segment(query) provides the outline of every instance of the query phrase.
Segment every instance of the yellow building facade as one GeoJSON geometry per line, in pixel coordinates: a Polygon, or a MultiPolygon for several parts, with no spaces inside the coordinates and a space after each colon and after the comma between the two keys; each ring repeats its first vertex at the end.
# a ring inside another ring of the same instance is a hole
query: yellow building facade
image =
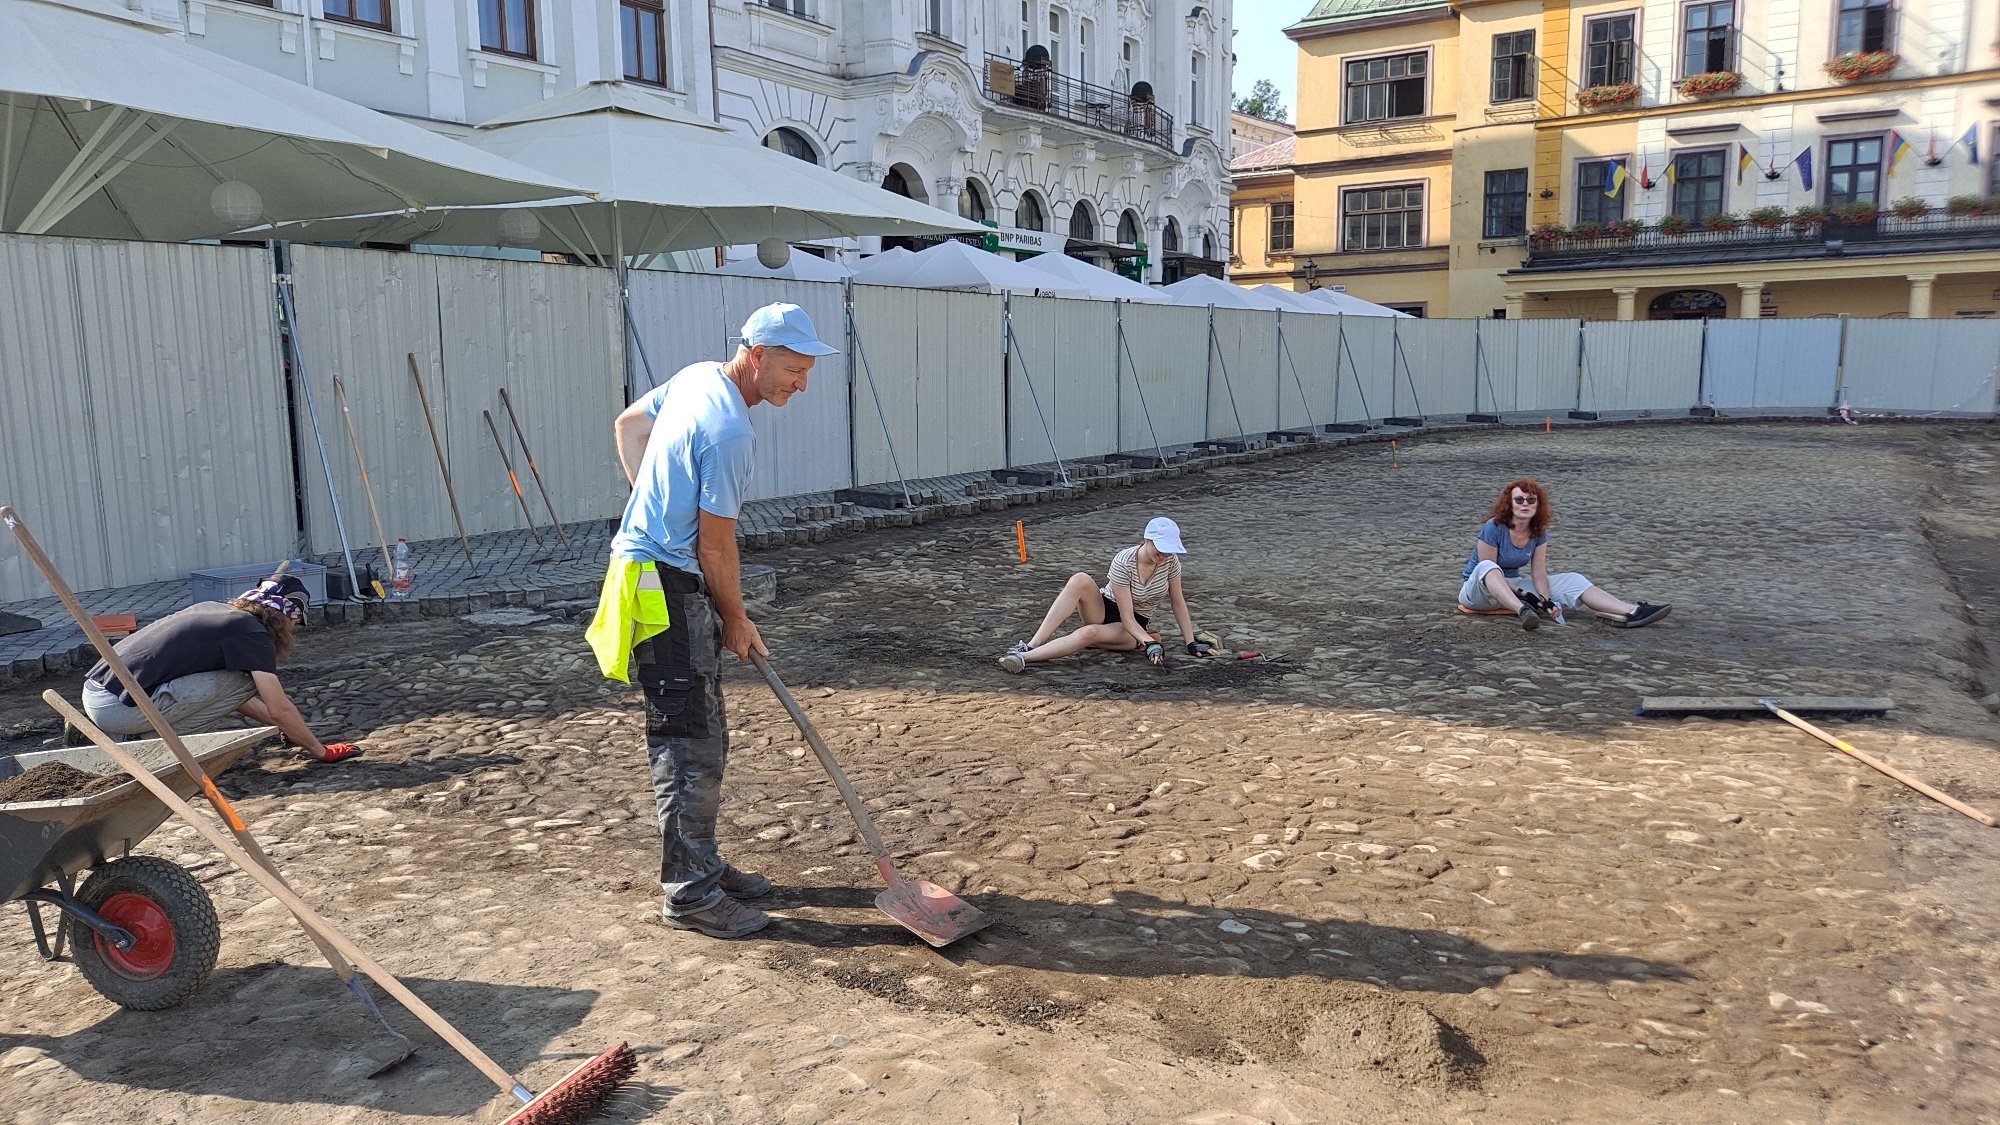
{"type": "Polygon", "coordinates": [[[1337,284],[1366,299],[1426,315],[1633,319],[1705,316],[2000,316],[2000,5],[1943,0],[1455,0],[1324,0],[1287,33],[1299,46],[1299,126],[1293,175],[1295,240],[1290,281],[1296,289],[1337,284]]]}
{"type": "Polygon", "coordinates": [[[1231,256],[1228,266],[1230,280],[1250,288],[1267,283],[1292,287],[1295,238],[1294,140],[1288,136],[1270,144],[1250,149],[1230,162],[1232,221],[1231,256]]]}

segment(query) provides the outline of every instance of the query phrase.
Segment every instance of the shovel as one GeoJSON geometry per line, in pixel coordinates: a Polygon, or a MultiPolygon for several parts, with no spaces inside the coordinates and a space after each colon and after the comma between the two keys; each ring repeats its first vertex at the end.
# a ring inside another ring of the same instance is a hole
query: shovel
{"type": "Polygon", "coordinates": [[[820,735],[763,655],[752,650],[751,659],[807,739],[843,797],[875,859],[877,868],[888,886],[875,897],[877,909],[934,947],[941,947],[989,926],[993,920],[984,912],[931,882],[906,879],[898,872],[870,816],[820,735]]]}

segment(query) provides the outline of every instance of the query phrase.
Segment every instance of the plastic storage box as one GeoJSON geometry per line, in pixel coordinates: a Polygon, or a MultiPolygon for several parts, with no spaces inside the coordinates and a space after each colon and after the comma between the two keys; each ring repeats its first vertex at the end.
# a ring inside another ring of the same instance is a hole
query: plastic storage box
{"type": "MultiPolygon", "coordinates": [[[[191,572],[192,601],[227,601],[250,589],[277,569],[279,561],[204,569],[191,572]]],[[[318,564],[294,560],[287,574],[300,579],[306,587],[313,605],[326,603],[326,568],[318,564]]]]}

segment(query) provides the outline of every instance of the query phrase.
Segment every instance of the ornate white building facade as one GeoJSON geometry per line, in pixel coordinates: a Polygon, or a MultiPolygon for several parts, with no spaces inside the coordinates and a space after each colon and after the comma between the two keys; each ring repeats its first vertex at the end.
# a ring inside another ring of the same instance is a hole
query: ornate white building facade
{"type": "Polygon", "coordinates": [[[1135,265],[1136,251],[1144,246],[1147,280],[1172,280],[1189,271],[1217,272],[1228,256],[1228,132],[1231,101],[1231,0],[1203,5],[1182,0],[717,0],[712,4],[716,117],[733,129],[826,166],[1002,228],[1001,248],[1054,249],[1135,265]]]}
{"type": "Polygon", "coordinates": [[[1230,0],[584,0],[123,0],[194,43],[379,110],[451,132],[594,81],[630,82],[776,148],[999,227],[1006,249],[1074,249],[1131,266],[1143,244],[1149,281],[1218,268],[1229,257],[1227,150],[1231,101],[1230,0]]]}

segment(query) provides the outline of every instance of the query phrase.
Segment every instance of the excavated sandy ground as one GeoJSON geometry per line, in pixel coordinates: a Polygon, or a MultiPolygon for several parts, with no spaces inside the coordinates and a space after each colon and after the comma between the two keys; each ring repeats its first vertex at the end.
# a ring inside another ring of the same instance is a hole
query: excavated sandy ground
{"type": "MultiPolygon", "coordinates": [[[[935,953],[872,910],[876,876],[836,793],[763,685],[735,666],[727,686],[736,740],[723,815],[727,854],[780,880],[775,925],[749,941],[722,943],[654,925],[657,851],[636,691],[597,678],[574,620],[494,617],[332,631],[309,639],[289,676],[322,734],[366,741],[366,759],[318,770],[273,747],[229,774],[228,787],[296,886],[507,1066],[543,1085],[603,1046],[630,1039],[642,1068],[611,1120],[964,1122],[1971,1121],[2000,1118],[2000,998],[1992,963],[1997,835],[1773,721],[1634,719],[1642,694],[1887,694],[1899,704],[1887,719],[1830,724],[1846,737],[1972,803],[2000,809],[2000,696],[1986,655],[2000,640],[2000,436],[1990,427],[1764,425],[1494,434],[1407,442],[1393,472],[1384,446],[1290,458],[1074,501],[755,557],[781,569],[781,605],[759,615],[775,659],[852,773],[907,870],[963,894],[1000,920],[990,931],[935,953]],[[1008,677],[992,664],[1074,569],[1096,571],[1161,513],[1182,522],[1195,620],[1277,660],[1195,662],[1089,655],[1008,677]],[[1559,510],[1552,560],[1628,597],[1676,603],[1662,626],[1625,632],[1591,621],[1533,632],[1452,612],[1452,596],[1484,505],[1520,471],[1549,483],[1559,510]],[[1018,565],[1011,521],[1025,514],[1033,564],[1018,565]]],[[[145,848],[196,869],[225,919],[221,964],[202,993],[166,1013],[120,1012],[66,967],[38,962],[21,909],[0,910],[0,1120],[39,1123],[501,1120],[511,1108],[474,1071],[394,1008],[422,1052],[382,1078],[364,1076],[380,1039],[283,911],[185,829],[169,824],[145,848]]],[[[35,689],[0,697],[0,718],[19,742],[54,732],[35,689]]]]}

